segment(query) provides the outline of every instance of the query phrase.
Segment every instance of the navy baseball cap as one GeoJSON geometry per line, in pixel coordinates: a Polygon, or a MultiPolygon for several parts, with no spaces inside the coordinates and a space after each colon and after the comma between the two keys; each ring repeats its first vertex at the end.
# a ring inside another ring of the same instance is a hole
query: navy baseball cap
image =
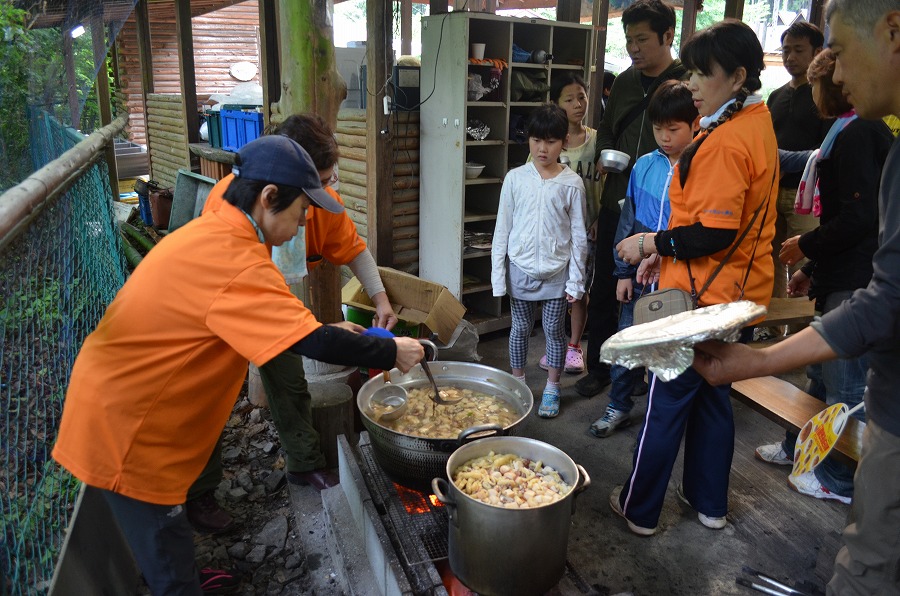
{"type": "Polygon", "coordinates": [[[340,213],[344,211],[343,205],[323,189],[318,172],[312,159],[305,149],[293,140],[283,135],[267,135],[253,140],[239,149],[240,165],[234,165],[232,170],[235,177],[298,188],[307,194],[314,205],[332,213],[340,213]]]}

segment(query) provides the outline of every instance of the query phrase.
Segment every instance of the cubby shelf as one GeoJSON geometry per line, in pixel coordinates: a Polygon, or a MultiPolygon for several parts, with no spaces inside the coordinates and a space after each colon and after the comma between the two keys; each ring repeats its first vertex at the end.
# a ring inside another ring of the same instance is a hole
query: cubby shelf
{"type": "Polygon", "coordinates": [[[551,84],[556,78],[577,71],[588,82],[594,34],[590,26],[536,19],[502,17],[492,14],[457,11],[422,18],[421,89],[435,90],[421,106],[421,174],[420,237],[427,240],[420,243],[419,276],[443,284],[468,307],[466,318],[474,323],[480,333],[509,327],[508,300],[491,295],[490,275],[491,267],[490,250],[465,249],[465,236],[488,237],[493,232],[503,179],[509,169],[526,161],[529,145],[518,142],[522,116],[549,100],[549,91],[526,101],[511,101],[512,74],[541,77],[551,84]],[[499,87],[488,95],[491,101],[472,101],[468,99],[468,77],[478,74],[486,86],[485,76],[494,67],[468,63],[470,43],[485,43],[485,58],[504,60],[510,67],[502,70],[499,87]],[[554,56],[548,64],[512,62],[513,44],[528,52],[543,50],[554,56]],[[477,142],[466,135],[466,124],[475,118],[491,129],[486,139],[477,142]],[[475,179],[465,179],[465,162],[485,164],[483,175],[475,179]],[[509,126],[514,118],[516,127],[509,126]]]}

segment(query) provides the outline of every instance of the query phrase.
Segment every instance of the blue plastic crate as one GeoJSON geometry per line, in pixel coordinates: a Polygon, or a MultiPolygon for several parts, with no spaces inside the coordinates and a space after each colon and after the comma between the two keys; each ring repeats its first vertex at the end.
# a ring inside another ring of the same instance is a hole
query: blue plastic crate
{"type": "Polygon", "coordinates": [[[260,136],[263,128],[263,114],[258,112],[249,112],[221,109],[222,148],[229,151],[237,151],[244,145],[260,136]]]}

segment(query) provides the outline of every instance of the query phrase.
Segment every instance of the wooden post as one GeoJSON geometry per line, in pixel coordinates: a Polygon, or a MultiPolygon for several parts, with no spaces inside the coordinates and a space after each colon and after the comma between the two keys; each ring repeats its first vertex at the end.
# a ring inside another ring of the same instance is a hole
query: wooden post
{"type": "Polygon", "coordinates": [[[80,129],[80,105],[75,74],[73,42],[69,28],[62,27],[64,64],[66,73],[67,87],[67,95],[71,121],[70,124],[74,129],[80,129]]]}
{"type": "Polygon", "coordinates": [[[389,123],[389,116],[384,113],[384,102],[392,65],[392,53],[391,2],[387,0],[378,0],[366,3],[368,51],[366,87],[369,91],[366,119],[367,123],[367,211],[368,246],[378,264],[382,266],[392,266],[392,190],[390,182],[392,174],[392,156],[389,123]]]}
{"type": "Polygon", "coordinates": [[[745,0],[725,0],[724,17],[727,18],[734,18],[740,20],[743,18],[744,4],[745,0]]]}
{"type": "MultiPolygon", "coordinates": [[[[184,123],[188,144],[199,142],[199,116],[196,91],[193,38],[192,32],[190,0],[175,0],[175,22],[178,47],[181,96],[184,115],[184,123]]],[[[192,153],[189,158],[193,167],[198,160],[192,153]]]]}
{"type": "MultiPolygon", "coordinates": [[[[258,5],[259,15],[261,55],[261,78],[263,93],[264,122],[272,124],[272,104],[280,99],[280,88],[279,47],[278,30],[275,0],[260,0],[258,5]]],[[[280,118],[276,123],[281,122],[280,118]]]]}
{"type": "Polygon", "coordinates": [[[581,11],[581,0],[558,0],[556,16],[556,20],[562,22],[580,23],[581,11]]]}
{"type": "MultiPolygon", "coordinates": [[[[95,66],[99,65],[95,82],[100,114],[101,126],[106,126],[112,122],[111,98],[109,84],[109,77],[107,71],[107,52],[105,32],[105,26],[101,15],[97,15],[92,18],[91,26],[92,40],[92,46],[95,66]]],[[[105,154],[109,174],[110,184],[113,189],[113,196],[118,197],[118,180],[114,141],[106,147],[105,154]]]]}
{"type": "Polygon", "coordinates": [[[400,23],[401,45],[401,55],[410,55],[412,52],[411,46],[412,36],[412,0],[401,0],[400,7],[400,23]]]}
{"type": "Polygon", "coordinates": [[[697,0],[684,0],[683,4],[682,25],[680,44],[681,48],[688,41],[695,31],[696,27],[696,16],[697,0]]]}
{"type": "Polygon", "coordinates": [[[820,30],[825,31],[824,8],[825,0],[812,0],[810,11],[809,22],[817,26],[820,30]]]}
{"type": "Polygon", "coordinates": [[[154,93],[153,61],[152,57],[150,23],[148,7],[149,0],[138,0],[135,11],[137,42],[141,72],[141,117],[144,123],[145,139],[150,167],[151,179],[153,175],[153,168],[152,164],[153,150],[150,146],[147,130],[149,123],[147,117],[147,101],[148,95],[154,93]]]}
{"type": "Polygon", "coordinates": [[[607,27],[609,15],[609,0],[594,0],[593,7],[592,25],[594,30],[594,51],[595,69],[591,76],[590,86],[591,100],[591,111],[589,118],[588,125],[595,128],[600,124],[602,112],[602,103],[603,83],[605,68],[605,48],[607,36],[607,27]]]}

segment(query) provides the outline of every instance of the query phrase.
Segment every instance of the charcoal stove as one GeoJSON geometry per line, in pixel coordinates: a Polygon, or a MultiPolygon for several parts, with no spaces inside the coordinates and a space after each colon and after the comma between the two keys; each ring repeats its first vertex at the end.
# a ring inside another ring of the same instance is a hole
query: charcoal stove
{"type": "Polygon", "coordinates": [[[391,586],[395,586],[399,593],[408,593],[439,596],[448,594],[441,575],[449,576],[448,553],[448,515],[444,506],[432,495],[414,490],[394,483],[375,461],[373,449],[367,432],[361,432],[358,447],[351,446],[342,435],[338,441],[341,484],[358,528],[364,534],[368,558],[378,576],[384,568],[386,592],[392,592],[391,586]],[[370,534],[377,536],[378,540],[369,539],[370,534]]]}

